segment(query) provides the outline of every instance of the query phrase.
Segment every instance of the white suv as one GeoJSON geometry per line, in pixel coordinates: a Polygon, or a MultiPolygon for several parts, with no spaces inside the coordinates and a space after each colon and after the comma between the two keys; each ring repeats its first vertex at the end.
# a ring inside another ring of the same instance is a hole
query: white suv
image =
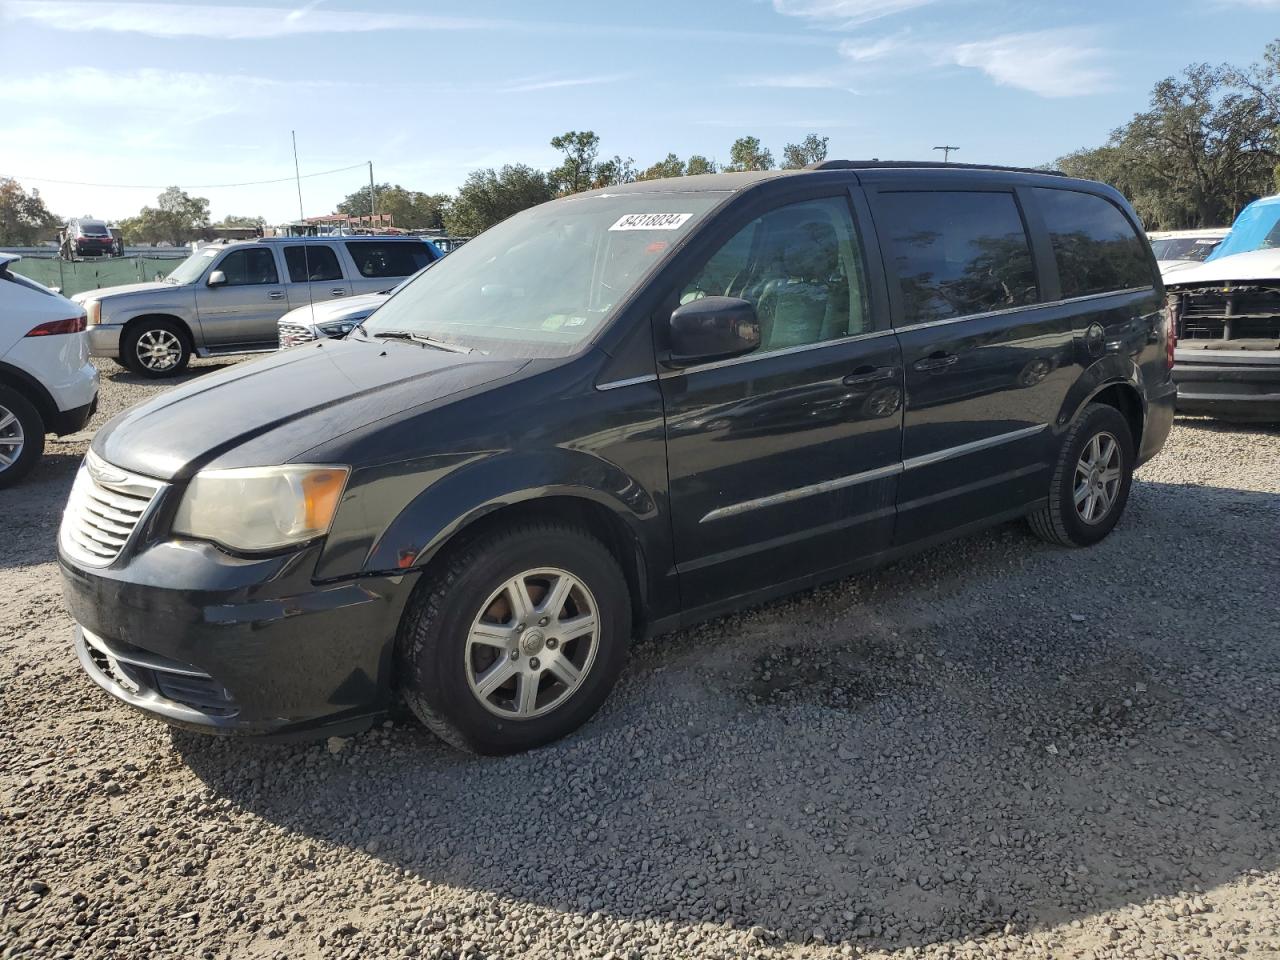
{"type": "Polygon", "coordinates": [[[89,360],[85,313],[83,308],[49,289],[8,269],[19,256],[0,252],[0,489],[16,482],[28,472],[43,453],[45,434],[67,435],[84,428],[97,406],[98,372],[89,360]]]}

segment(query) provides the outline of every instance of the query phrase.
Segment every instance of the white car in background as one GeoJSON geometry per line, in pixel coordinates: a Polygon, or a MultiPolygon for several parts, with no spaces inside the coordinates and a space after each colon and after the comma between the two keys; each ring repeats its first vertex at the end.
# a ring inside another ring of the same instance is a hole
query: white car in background
{"type": "Polygon", "coordinates": [[[278,321],[279,348],[284,349],[317,340],[344,336],[390,298],[388,291],[358,296],[344,301],[328,301],[299,307],[285,314],[278,321]]]}
{"type": "Polygon", "coordinates": [[[392,296],[432,265],[429,264],[390,289],[354,297],[340,302],[326,301],[301,306],[285,314],[278,322],[278,338],[279,350],[322,339],[344,337],[392,296]]]}
{"type": "Polygon", "coordinates": [[[1163,276],[1204,262],[1230,232],[1229,227],[1189,230],[1153,232],[1147,235],[1163,276]]]}
{"type": "Polygon", "coordinates": [[[0,252],[0,489],[20,480],[42,455],[46,434],[66,435],[83,429],[97,407],[99,373],[89,360],[85,309],[36,282],[13,272],[10,267],[20,256],[0,252]]]}

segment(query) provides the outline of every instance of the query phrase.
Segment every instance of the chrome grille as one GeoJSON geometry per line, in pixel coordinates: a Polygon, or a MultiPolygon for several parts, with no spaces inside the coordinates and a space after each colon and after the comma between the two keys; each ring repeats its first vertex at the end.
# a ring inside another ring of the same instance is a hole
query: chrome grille
{"type": "Polygon", "coordinates": [[[160,482],[115,468],[90,452],[79,470],[64,513],[60,534],[61,545],[67,555],[87,566],[106,566],[115,560],[128,543],[162,486],[160,482]]]}
{"type": "Polygon", "coordinates": [[[282,349],[313,341],[317,338],[311,328],[302,325],[289,323],[279,323],[278,328],[279,344],[282,349]]]}

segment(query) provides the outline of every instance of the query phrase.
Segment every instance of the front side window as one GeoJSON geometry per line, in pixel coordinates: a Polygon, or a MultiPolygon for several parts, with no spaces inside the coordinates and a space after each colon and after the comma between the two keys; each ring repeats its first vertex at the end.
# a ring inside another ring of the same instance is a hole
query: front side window
{"type": "Polygon", "coordinates": [[[878,226],[901,287],[904,304],[904,323],[910,325],[996,311],[1036,303],[1039,293],[1029,242],[1016,201],[1010,192],[884,192],[879,198],[878,226]]]}
{"type": "Polygon", "coordinates": [[[1063,189],[1033,188],[1050,237],[1060,276],[1063,298],[1069,298],[1113,291],[1153,286],[1154,279],[1147,252],[1147,245],[1130,222],[1113,203],[1099,196],[1063,189]]]}
{"type": "Polygon", "coordinates": [[[409,276],[432,262],[432,255],[425,244],[413,242],[348,242],[346,246],[361,276],[367,278],[395,278],[409,276]]]}
{"type": "Polygon", "coordinates": [[[233,250],[219,263],[218,268],[225,274],[227,286],[274,284],[278,282],[278,275],[273,254],[268,248],[233,250]]]}
{"type": "Polygon", "coordinates": [[[291,283],[298,283],[343,280],[342,274],[336,254],[328,245],[309,244],[284,247],[285,259],[291,283]]]}
{"type": "Polygon", "coordinates": [[[679,293],[682,304],[707,296],[727,296],[746,299],[755,305],[761,328],[761,351],[819,343],[868,332],[872,329],[863,270],[863,258],[848,204],[843,198],[826,198],[792,204],[767,213],[746,225],[710,257],[702,269],[679,293]]]}
{"type": "Polygon", "coordinates": [[[579,350],[609,319],[634,290],[725,197],[724,193],[624,191],[561,199],[520,212],[464,244],[405,284],[363,324],[369,336],[407,332],[502,357],[566,356],[579,350]]]}

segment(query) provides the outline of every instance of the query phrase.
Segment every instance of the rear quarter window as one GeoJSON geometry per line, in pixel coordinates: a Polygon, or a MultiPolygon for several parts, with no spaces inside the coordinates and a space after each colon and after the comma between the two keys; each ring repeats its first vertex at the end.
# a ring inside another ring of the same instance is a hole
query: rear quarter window
{"type": "Polygon", "coordinates": [[[398,278],[410,276],[433,261],[433,256],[426,244],[406,241],[386,242],[348,242],[346,245],[360,275],[366,278],[398,278]]]}
{"type": "Polygon", "coordinates": [[[1147,245],[1121,210],[1107,199],[1095,195],[1062,189],[1032,188],[1049,234],[1059,272],[1063,298],[1070,298],[1114,291],[1153,286],[1154,279],[1147,245]]]}

